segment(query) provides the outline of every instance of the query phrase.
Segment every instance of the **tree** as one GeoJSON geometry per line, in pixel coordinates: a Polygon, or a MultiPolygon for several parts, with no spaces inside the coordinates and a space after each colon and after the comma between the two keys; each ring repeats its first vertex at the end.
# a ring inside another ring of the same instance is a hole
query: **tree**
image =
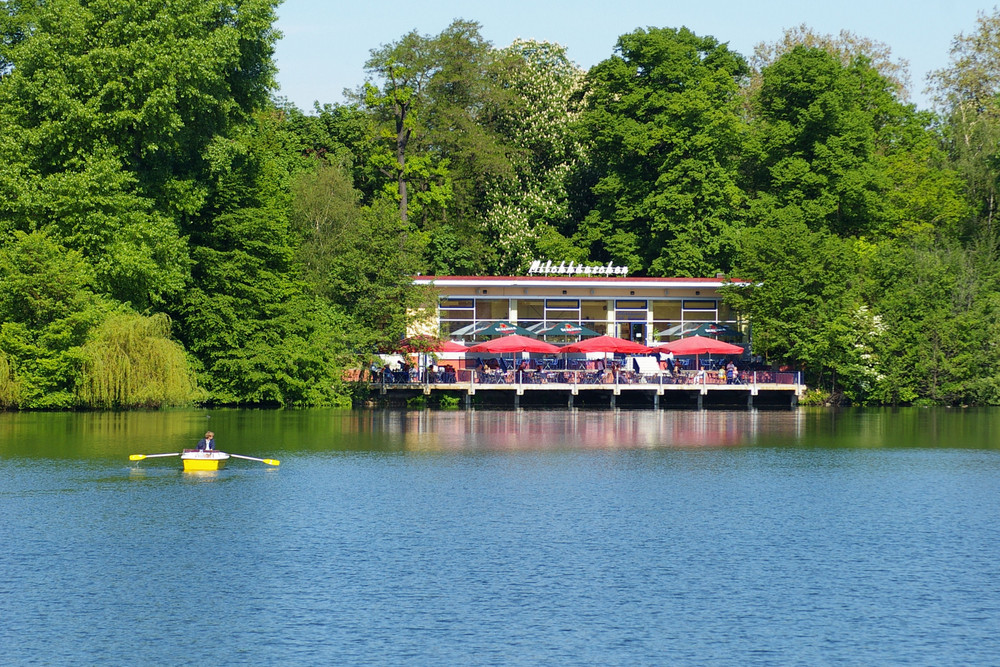
{"type": "Polygon", "coordinates": [[[206,156],[216,138],[248,120],[250,112],[265,101],[273,80],[274,0],[245,0],[237,4],[222,1],[180,0],[167,4],[150,0],[109,0],[97,3],[74,0],[53,0],[42,3],[4,2],[2,77],[0,81],[0,119],[9,138],[0,145],[1,159],[12,167],[0,181],[0,214],[5,226],[23,230],[46,228],[82,253],[96,266],[97,289],[139,307],[160,306],[183,288],[188,266],[183,237],[200,218],[211,195],[206,156]]]}
{"type": "Polygon", "coordinates": [[[173,319],[181,323],[177,333],[188,351],[198,359],[201,368],[200,383],[207,392],[207,400],[214,403],[292,405],[342,403],[341,370],[345,365],[344,352],[350,338],[344,335],[344,321],[323,299],[317,300],[297,274],[295,263],[296,238],[289,223],[291,169],[301,164],[281,152],[285,135],[280,129],[281,117],[266,111],[255,115],[255,123],[224,142],[220,140],[212,153],[212,176],[217,188],[213,200],[217,207],[211,224],[200,227],[191,237],[193,285],[174,308],[173,319]]]}
{"type": "Polygon", "coordinates": [[[98,407],[103,408],[154,407],[187,403],[194,397],[193,375],[184,351],[170,335],[169,321],[164,315],[144,316],[128,310],[94,294],[92,271],[80,253],[63,247],[41,232],[15,232],[12,241],[0,251],[0,405],[34,408],[98,407]]]}
{"type": "Polygon", "coordinates": [[[858,35],[843,29],[837,36],[819,34],[803,23],[793,28],[786,29],[780,41],[770,43],[760,43],[755,46],[751,62],[754,75],[748,90],[755,91],[759,88],[759,75],[762,70],[774,63],[782,56],[800,46],[807,48],[817,48],[825,51],[845,67],[850,67],[852,62],[859,58],[865,59],[878,74],[891,83],[895,94],[899,99],[907,100],[910,81],[908,62],[904,59],[893,59],[890,47],[885,43],[858,35]]]}
{"type": "Polygon", "coordinates": [[[841,239],[827,231],[809,229],[800,213],[777,211],[768,222],[744,233],[734,270],[741,280],[725,289],[725,301],[751,320],[753,350],[771,360],[784,361],[804,371],[809,384],[824,386],[834,393],[845,391],[856,396],[860,386],[873,375],[870,352],[877,330],[861,299],[857,257],[851,241],[841,239]]]}
{"type": "Polygon", "coordinates": [[[950,67],[932,72],[928,79],[937,110],[945,117],[942,128],[951,160],[966,182],[974,213],[974,223],[970,231],[974,232],[981,228],[992,236],[998,205],[998,182],[1000,178],[1000,106],[1000,50],[997,46],[1000,35],[1000,10],[994,9],[992,15],[982,12],[978,15],[976,30],[969,34],[959,34],[953,42],[950,67]]]}
{"type": "Polygon", "coordinates": [[[658,275],[704,275],[728,269],[737,231],[742,224],[744,200],[736,178],[744,132],[740,114],[739,85],[749,71],[743,58],[712,37],[699,37],[687,29],[650,29],[621,36],[616,47],[617,55],[596,65],[588,74],[582,125],[585,132],[588,162],[580,168],[590,172],[592,204],[574,237],[594,260],[630,265],[631,272],[658,275]]]}
{"type": "Polygon", "coordinates": [[[147,317],[134,313],[115,313],[94,328],[80,351],[82,365],[77,390],[78,399],[83,405],[113,409],[152,408],[189,403],[195,396],[194,375],[189,365],[183,348],[171,338],[169,319],[163,313],[147,317]]]}
{"type": "MultiPolygon", "coordinates": [[[[492,265],[495,251],[483,234],[483,216],[492,183],[511,177],[510,149],[488,122],[489,110],[502,107],[510,92],[497,85],[493,74],[500,65],[489,42],[481,36],[478,23],[456,20],[437,36],[422,36],[413,31],[397,41],[374,50],[366,66],[370,79],[364,89],[364,103],[379,119],[381,136],[389,149],[371,157],[393,181],[393,194],[398,200],[401,229],[408,233],[407,224],[428,235],[428,248],[446,246],[454,236],[487,266],[492,265]]],[[[448,261],[447,257],[429,256],[426,261],[437,264],[448,261]]]]}
{"type": "Polygon", "coordinates": [[[861,59],[846,68],[825,50],[798,46],[762,71],[762,85],[753,105],[755,137],[760,161],[751,168],[751,186],[759,216],[775,208],[794,208],[802,212],[804,221],[813,229],[826,229],[842,236],[886,233],[894,216],[886,204],[886,194],[891,188],[891,180],[879,153],[879,131],[893,121],[897,111],[890,84],[861,59]]]}
{"type": "Polygon", "coordinates": [[[955,229],[967,214],[960,182],[938,146],[939,138],[932,130],[933,117],[897,100],[894,83],[879,74],[864,57],[845,65],[825,49],[798,46],[785,53],[761,72],[761,84],[751,102],[752,149],[748,152],[746,186],[751,196],[753,219],[760,220],[778,207],[799,209],[812,229],[824,228],[842,236],[862,237],[873,240],[955,229]]]}
{"type": "Polygon", "coordinates": [[[486,205],[485,222],[490,242],[507,250],[497,256],[492,271],[512,274],[525,269],[532,258],[567,259],[586,259],[575,254],[564,235],[571,230],[569,209],[568,176],[582,158],[582,147],[574,125],[579,115],[577,98],[581,91],[585,72],[570,61],[564,47],[553,43],[516,40],[513,44],[498,53],[491,74],[495,86],[505,94],[496,94],[482,113],[482,121],[508,145],[512,174],[499,173],[486,180],[484,199],[486,205]]]}
{"type": "Polygon", "coordinates": [[[315,160],[342,167],[350,173],[351,179],[361,196],[362,203],[368,204],[383,195],[384,175],[375,168],[371,158],[378,151],[374,118],[368,111],[355,104],[335,105],[331,104],[315,105],[313,113],[308,115],[289,104],[278,105],[277,111],[283,119],[283,128],[289,135],[289,152],[307,158],[302,168],[308,170],[313,169],[315,160]]]}
{"type": "Polygon", "coordinates": [[[391,200],[383,199],[370,206],[362,207],[345,171],[335,166],[320,166],[316,172],[299,174],[293,187],[292,222],[301,239],[298,257],[306,278],[315,292],[347,315],[351,324],[350,338],[354,349],[360,351],[383,347],[404,336],[409,311],[423,304],[424,295],[411,284],[421,256],[420,235],[409,235],[402,241],[391,200]]]}
{"type": "Polygon", "coordinates": [[[92,272],[80,253],[65,248],[42,232],[25,233],[18,231],[0,250],[0,356],[6,369],[6,404],[24,408],[68,408],[76,405],[75,388],[79,376],[80,362],[79,350],[91,328],[105,317],[112,306],[93,294],[91,287],[93,279],[92,272]]]}
{"type": "Polygon", "coordinates": [[[385,173],[391,176],[398,196],[400,224],[405,230],[410,213],[410,183],[418,172],[435,173],[435,166],[427,156],[419,158],[410,154],[411,140],[424,131],[421,116],[428,101],[428,90],[432,77],[440,70],[441,64],[436,52],[435,39],[412,31],[397,41],[373,50],[364,67],[371,77],[382,79],[382,88],[368,81],[363,88],[363,104],[379,115],[380,119],[391,124],[380,130],[381,137],[392,141],[391,155],[379,156],[379,163],[385,173]]]}
{"type": "Polygon", "coordinates": [[[997,269],[998,248],[996,239],[981,239],[964,247],[953,239],[940,236],[904,243],[898,242],[882,244],[866,259],[867,295],[884,331],[876,347],[879,374],[871,393],[874,400],[890,404],[921,403],[960,405],[1000,405],[1000,363],[994,351],[1000,346],[1000,274],[997,269]]]}

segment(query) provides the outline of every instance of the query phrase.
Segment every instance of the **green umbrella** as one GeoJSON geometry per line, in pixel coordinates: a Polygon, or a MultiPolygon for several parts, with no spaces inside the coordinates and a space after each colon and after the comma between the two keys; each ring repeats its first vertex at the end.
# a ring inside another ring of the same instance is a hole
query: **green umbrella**
{"type": "Polygon", "coordinates": [[[696,335],[711,337],[720,337],[743,340],[743,333],[737,329],[727,324],[712,322],[686,322],[655,333],[657,337],[685,336],[696,335]]]}
{"type": "Polygon", "coordinates": [[[508,321],[500,321],[484,324],[482,328],[477,327],[471,333],[471,335],[477,336],[506,336],[514,334],[530,337],[537,337],[535,333],[508,321]]]}
{"type": "Polygon", "coordinates": [[[584,337],[599,336],[598,332],[574,322],[560,322],[555,324],[546,325],[535,329],[536,333],[544,337],[555,336],[580,336],[584,337]]]}
{"type": "Polygon", "coordinates": [[[693,329],[684,333],[685,336],[696,335],[709,337],[739,339],[743,339],[743,333],[737,329],[729,325],[720,323],[704,323],[693,329]]]}

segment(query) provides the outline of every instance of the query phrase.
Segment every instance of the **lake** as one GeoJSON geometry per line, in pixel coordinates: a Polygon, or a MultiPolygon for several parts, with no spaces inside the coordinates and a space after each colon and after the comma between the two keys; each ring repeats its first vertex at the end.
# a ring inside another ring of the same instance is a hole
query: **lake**
{"type": "Polygon", "coordinates": [[[504,665],[910,665],[997,664],[1000,642],[1000,410],[831,410],[804,408],[793,411],[482,411],[192,410],[116,413],[0,413],[0,660],[3,664],[504,665]],[[129,453],[171,453],[193,445],[209,427],[223,451],[282,460],[279,467],[234,458],[220,473],[181,473],[177,457],[129,463],[129,453]]]}

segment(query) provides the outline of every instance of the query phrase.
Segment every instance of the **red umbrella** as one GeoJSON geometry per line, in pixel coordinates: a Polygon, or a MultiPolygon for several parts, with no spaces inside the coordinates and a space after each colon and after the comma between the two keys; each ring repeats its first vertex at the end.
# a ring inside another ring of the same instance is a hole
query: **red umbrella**
{"type": "Polygon", "coordinates": [[[559,351],[568,353],[587,352],[611,352],[629,354],[645,354],[650,352],[651,348],[636,342],[610,336],[598,336],[560,347],[559,351]]]}
{"type": "Polygon", "coordinates": [[[441,340],[429,336],[417,335],[402,340],[397,347],[397,351],[403,353],[436,352],[464,352],[469,351],[467,347],[459,343],[449,340],[441,340]]]}
{"type": "Polygon", "coordinates": [[[521,352],[555,354],[561,351],[559,347],[540,340],[514,334],[516,335],[505,336],[471,346],[467,348],[469,352],[508,353],[521,352]]]}
{"type": "Polygon", "coordinates": [[[671,352],[676,355],[725,354],[740,354],[744,351],[742,347],[714,339],[695,335],[666,343],[652,349],[658,351],[671,352]]]}

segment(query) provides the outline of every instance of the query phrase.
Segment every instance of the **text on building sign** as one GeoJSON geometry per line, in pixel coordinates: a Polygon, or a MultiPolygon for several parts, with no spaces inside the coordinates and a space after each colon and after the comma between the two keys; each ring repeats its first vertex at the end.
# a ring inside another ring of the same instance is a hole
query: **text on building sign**
{"type": "Polygon", "coordinates": [[[575,275],[614,276],[626,276],[628,272],[628,266],[615,266],[610,262],[606,265],[588,265],[578,264],[572,261],[568,262],[563,261],[558,264],[549,261],[543,262],[539,260],[533,260],[528,271],[528,275],[575,275]]]}

